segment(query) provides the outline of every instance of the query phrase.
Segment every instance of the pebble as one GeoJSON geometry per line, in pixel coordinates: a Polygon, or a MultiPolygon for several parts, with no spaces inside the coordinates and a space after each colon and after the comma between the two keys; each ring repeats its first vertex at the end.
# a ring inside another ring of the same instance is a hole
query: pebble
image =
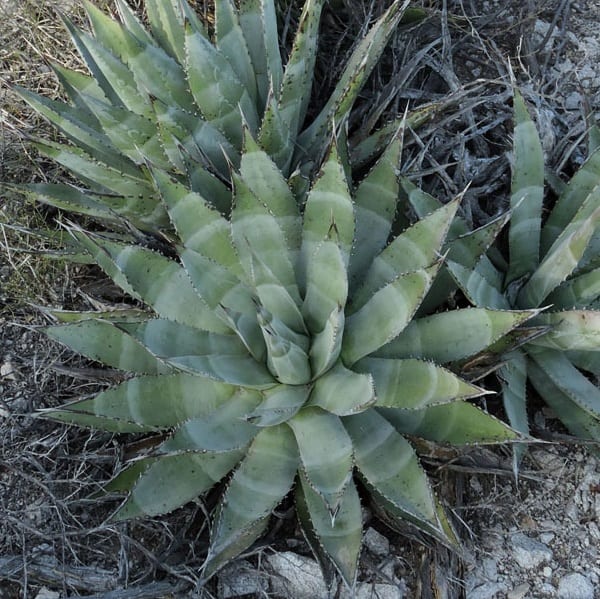
{"type": "Polygon", "coordinates": [[[47,587],[42,587],[38,593],[35,597],[35,599],[60,599],[60,593],[58,592],[52,591],[46,588],[47,587]]]}
{"type": "Polygon", "coordinates": [[[530,570],[536,568],[542,564],[550,561],[553,556],[551,549],[544,544],[529,537],[522,533],[517,533],[512,536],[511,540],[512,544],[511,551],[514,558],[521,568],[530,570]]]}
{"type": "Polygon", "coordinates": [[[403,599],[407,598],[405,586],[399,586],[386,584],[370,583],[359,583],[353,591],[345,587],[340,595],[340,599],[403,599]]]}
{"type": "Polygon", "coordinates": [[[282,596],[288,599],[327,599],[329,595],[324,579],[319,566],[316,561],[292,552],[283,552],[267,556],[266,561],[273,575],[271,583],[271,589],[274,595],[282,596]]]}
{"type": "Polygon", "coordinates": [[[594,588],[591,582],[584,576],[578,573],[571,573],[561,578],[558,587],[558,595],[559,599],[594,599],[594,588]]]}
{"type": "Polygon", "coordinates": [[[385,556],[389,555],[390,549],[390,544],[387,538],[373,528],[368,528],[364,536],[363,542],[366,547],[373,555],[380,556],[385,556]]]}
{"type": "Polygon", "coordinates": [[[507,599],[523,599],[528,593],[530,589],[530,585],[526,583],[522,583],[515,587],[515,588],[508,592],[507,599]]]}
{"type": "Polygon", "coordinates": [[[268,581],[264,572],[260,572],[251,564],[245,560],[237,560],[223,569],[218,576],[218,591],[220,599],[228,599],[235,598],[247,595],[260,596],[264,594],[268,591],[268,581]]]}
{"type": "Polygon", "coordinates": [[[488,582],[471,590],[466,592],[465,599],[496,599],[499,593],[502,593],[506,591],[506,587],[503,583],[488,582]]]}

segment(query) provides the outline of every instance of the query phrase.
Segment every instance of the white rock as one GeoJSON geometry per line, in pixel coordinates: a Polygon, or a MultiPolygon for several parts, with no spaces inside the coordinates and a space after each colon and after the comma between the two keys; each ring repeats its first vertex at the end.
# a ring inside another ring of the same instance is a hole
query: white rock
{"type": "Polygon", "coordinates": [[[512,544],[511,551],[516,562],[524,569],[532,569],[536,568],[542,564],[550,561],[553,556],[551,549],[542,543],[533,539],[522,533],[517,533],[512,536],[511,540],[512,544]]]}
{"type": "Polygon", "coordinates": [[[218,576],[218,593],[220,598],[225,599],[240,597],[246,595],[253,595],[253,596],[265,594],[268,590],[268,581],[266,573],[259,571],[246,560],[240,560],[234,562],[223,569],[218,576]]]}
{"type": "Polygon", "coordinates": [[[465,595],[466,599],[496,599],[499,594],[506,591],[506,587],[503,583],[487,582],[471,590],[467,590],[465,595]]]}
{"type": "Polygon", "coordinates": [[[291,599],[328,599],[327,588],[319,566],[315,561],[292,552],[283,552],[268,556],[266,560],[274,576],[271,581],[271,589],[274,594],[291,599]]]}
{"type": "Polygon", "coordinates": [[[591,582],[584,576],[578,573],[572,573],[560,578],[558,589],[558,595],[559,599],[594,599],[594,588],[591,582]]]}
{"type": "Polygon", "coordinates": [[[60,593],[58,592],[52,591],[46,588],[47,587],[42,587],[36,596],[35,599],[60,599],[60,593]]]}
{"type": "Polygon", "coordinates": [[[526,596],[530,589],[530,585],[526,583],[522,583],[517,586],[510,591],[509,591],[507,595],[507,599],[522,599],[526,596]]]}
{"type": "Polygon", "coordinates": [[[377,556],[385,556],[389,555],[390,549],[390,545],[388,539],[383,535],[374,529],[369,527],[364,535],[363,542],[367,549],[373,554],[377,556]]]}

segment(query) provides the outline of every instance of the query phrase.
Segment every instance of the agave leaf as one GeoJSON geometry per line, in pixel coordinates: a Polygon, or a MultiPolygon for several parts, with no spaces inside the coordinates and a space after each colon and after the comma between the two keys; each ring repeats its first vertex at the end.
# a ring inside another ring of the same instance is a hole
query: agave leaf
{"type": "Polygon", "coordinates": [[[470,270],[455,262],[447,261],[447,267],[456,283],[471,303],[477,306],[495,309],[509,309],[510,305],[505,295],[485,278],[476,268],[470,270]]]}
{"type": "Polygon", "coordinates": [[[72,141],[88,153],[107,165],[117,169],[121,168],[130,174],[136,175],[138,171],[131,163],[122,156],[109,138],[98,125],[98,122],[94,116],[80,109],[56,100],[52,100],[16,86],[14,89],[22,99],[26,101],[34,110],[45,117],[53,125],[61,131],[72,141]]]}
{"type": "Polygon", "coordinates": [[[546,253],[572,220],[585,201],[600,183],[600,149],[596,149],[588,158],[571,179],[565,191],[556,202],[544,225],[542,232],[542,251],[546,253]]]}
{"type": "Polygon", "coordinates": [[[187,248],[201,254],[236,273],[241,272],[239,261],[231,240],[231,224],[198,193],[190,192],[186,186],[172,180],[167,173],[153,169],[151,174],[162,199],[166,206],[170,218],[181,240],[187,248]]]}
{"type": "Polygon", "coordinates": [[[83,321],[55,326],[44,327],[41,330],[50,337],[68,346],[76,352],[115,368],[143,374],[165,374],[171,372],[172,368],[152,355],[143,345],[110,322],[89,319],[83,321]]]}
{"type": "MultiPolygon", "coordinates": [[[[285,176],[289,176],[292,156],[295,140],[292,135],[292,131],[287,127],[275,98],[270,94],[267,100],[267,109],[261,124],[261,129],[258,138],[261,145],[276,164],[281,171],[285,176]]],[[[303,193],[296,193],[296,197],[303,197],[303,193]]],[[[290,179],[290,185],[293,189],[292,181],[290,179]]]]}
{"type": "Polygon", "coordinates": [[[170,168],[170,163],[156,134],[156,123],[147,117],[139,115],[125,108],[112,106],[104,101],[91,98],[85,98],[89,109],[97,119],[106,135],[122,155],[130,159],[133,163],[140,165],[148,162],[160,168],[170,168]]]}
{"type": "MultiPolygon", "coordinates": [[[[223,133],[199,114],[189,113],[174,105],[167,104],[154,98],[153,105],[161,134],[163,139],[170,137],[171,153],[178,143],[184,148],[192,159],[207,169],[215,171],[223,176],[228,178],[231,162],[234,166],[239,165],[239,150],[227,139],[223,133]]],[[[221,210],[220,202],[214,201],[211,196],[211,201],[221,210]]],[[[226,208],[228,213],[230,207],[230,197],[226,208]]]]}
{"type": "Polygon", "coordinates": [[[600,351],[600,312],[593,310],[572,310],[560,312],[551,312],[539,315],[536,319],[536,324],[549,326],[550,330],[544,335],[533,339],[530,343],[534,345],[565,351],[600,351]]]}
{"type": "MultiPolygon", "coordinates": [[[[497,372],[502,386],[502,396],[504,408],[512,428],[525,436],[529,436],[529,429],[526,403],[527,395],[527,361],[526,356],[521,350],[516,350],[506,355],[505,362],[497,372]]],[[[519,466],[526,449],[525,444],[514,444],[513,449],[513,470],[516,478],[519,466]]]]}
{"type": "Polygon", "coordinates": [[[186,58],[185,45],[185,33],[183,25],[183,20],[179,6],[178,0],[146,0],[145,5],[147,17],[154,37],[162,48],[166,49],[173,58],[177,59],[180,64],[184,63],[186,58]]]}
{"type": "Polygon", "coordinates": [[[119,323],[119,328],[131,335],[142,344],[154,355],[162,358],[170,364],[183,371],[204,376],[235,385],[240,385],[250,388],[270,387],[275,382],[262,363],[258,363],[249,355],[243,343],[235,335],[222,335],[196,329],[167,320],[153,319],[141,324],[129,323],[119,323]]]}
{"type": "Polygon", "coordinates": [[[279,90],[283,76],[283,69],[279,47],[279,38],[275,5],[274,0],[241,0],[239,6],[239,22],[244,35],[256,78],[258,97],[258,104],[259,108],[265,108],[270,90],[279,90]]]}
{"type": "MultiPolygon", "coordinates": [[[[581,409],[585,411],[595,419],[600,419],[600,389],[575,368],[563,351],[535,347],[537,348],[530,348],[529,355],[536,364],[562,393],[581,409]]],[[[562,412],[558,413],[562,418],[562,412]]]]}
{"type": "Polygon", "coordinates": [[[412,447],[381,414],[373,410],[356,415],[344,418],[343,422],[351,437],[355,448],[356,466],[369,485],[396,507],[420,523],[438,528],[435,503],[428,479],[412,447]]]}
{"type": "Polygon", "coordinates": [[[330,560],[335,566],[347,586],[353,590],[355,583],[362,538],[362,514],[359,496],[354,482],[350,481],[345,490],[336,516],[333,521],[320,496],[314,491],[306,477],[301,472],[300,477],[301,484],[296,487],[296,503],[301,526],[313,551],[323,563],[330,560]]]}
{"type": "Polygon", "coordinates": [[[346,320],[345,332],[342,344],[342,356],[346,364],[353,364],[361,358],[376,351],[387,344],[395,338],[405,329],[428,289],[440,266],[439,262],[431,267],[417,270],[411,273],[400,275],[393,281],[377,291],[367,303],[346,320]]]}
{"type": "Polygon", "coordinates": [[[82,111],[87,113],[90,117],[94,118],[86,103],[82,98],[91,97],[102,101],[106,101],[106,96],[95,78],[89,75],[76,71],[71,70],[51,61],[50,65],[68,96],[75,106],[82,111]]]}
{"type": "Polygon", "coordinates": [[[301,385],[278,385],[262,392],[264,399],[256,409],[247,415],[247,420],[257,426],[273,426],[289,420],[307,401],[311,388],[309,385],[299,386],[301,385]]]}
{"type": "Polygon", "coordinates": [[[327,127],[333,122],[341,122],[343,116],[347,114],[367,79],[370,75],[409,4],[409,0],[401,1],[395,0],[369,31],[356,46],[327,103],[308,129],[301,134],[298,140],[298,148],[312,148],[322,138],[327,135],[327,127]]]}
{"type": "MultiPolygon", "coordinates": [[[[306,324],[309,330],[315,334],[319,333],[327,327],[331,317],[342,311],[346,303],[348,291],[348,284],[343,252],[336,239],[326,238],[319,244],[304,244],[303,251],[306,264],[306,290],[302,310],[306,324]],[[313,252],[308,255],[309,247],[313,252]]],[[[333,353],[333,344],[330,349],[333,353]]],[[[338,318],[337,323],[341,324],[338,318]]],[[[333,322],[331,326],[336,326],[333,322]]]]}
{"type": "Polygon", "coordinates": [[[384,247],[391,231],[397,206],[399,190],[398,171],[402,148],[402,138],[398,135],[388,147],[377,163],[364,179],[359,184],[354,194],[355,206],[355,237],[354,244],[355,250],[351,257],[349,268],[349,278],[353,287],[357,285],[375,257],[384,247]]]}
{"type": "MultiPolygon", "coordinates": [[[[110,241],[99,237],[92,239],[88,236],[109,258],[126,280],[128,286],[134,290],[135,294],[154,309],[159,316],[185,324],[217,333],[229,333],[229,329],[202,300],[195,290],[185,270],[177,263],[151,250],[142,247],[110,241]]],[[[111,277],[114,273],[114,268],[106,271],[111,277]]],[[[121,284],[121,278],[115,278],[116,284],[121,284]]]]}
{"type": "Polygon", "coordinates": [[[104,194],[107,190],[128,198],[145,198],[152,199],[153,191],[147,180],[143,176],[141,170],[134,174],[128,173],[126,167],[118,169],[105,164],[95,159],[84,151],[75,147],[47,141],[43,142],[38,141],[33,144],[41,153],[57,162],[69,170],[82,180],[87,182],[93,189],[104,194]]]}
{"type": "Polygon", "coordinates": [[[432,363],[414,359],[394,360],[375,358],[363,358],[353,367],[359,372],[370,373],[374,379],[377,406],[381,407],[411,409],[422,409],[429,406],[445,403],[460,398],[466,399],[484,394],[484,390],[459,378],[451,372],[432,363]]]}
{"type": "Polygon", "coordinates": [[[445,312],[414,320],[390,343],[383,347],[376,353],[376,357],[397,358],[418,357],[440,363],[456,361],[479,353],[539,312],[534,310],[524,311],[491,310],[482,308],[468,308],[445,312]],[[460,343],[457,343],[457,331],[460,331],[460,343]]]}
{"type": "Polygon", "coordinates": [[[544,192],[544,158],[540,139],[535,126],[530,117],[521,94],[515,89],[513,101],[514,105],[515,125],[513,137],[513,162],[511,206],[512,216],[510,221],[509,238],[509,247],[510,259],[506,284],[533,272],[539,266],[542,207],[544,192]]]}
{"type": "Polygon", "coordinates": [[[83,320],[96,319],[118,322],[142,322],[148,319],[149,315],[147,311],[135,309],[120,309],[105,311],[87,311],[87,312],[41,308],[43,312],[50,315],[61,323],[79,322],[83,320]]]}
{"type": "Polygon", "coordinates": [[[205,416],[230,399],[236,391],[236,387],[201,377],[184,374],[158,376],[142,376],[127,380],[119,385],[90,398],[69,403],[56,410],[43,411],[44,416],[57,420],[74,424],[82,424],[81,418],[85,419],[85,425],[104,430],[119,432],[139,432],[170,428],[193,418],[205,416]],[[165,408],[168,400],[168,409],[165,408]]]}
{"type": "Polygon", "coordinates": [[[89,191],[83,191],[66,184],[35,183],[14,187],[15,191],[25,194],[26,197],[64,210],[114,222],[115,225],[120,224],[120,217],[124,217],[131,223],[142,230],[168,225],[168,219],[162,208],[158,206],[154,198],[144,197],[124,197],[97,193],[89,191]]]}
{"type": "Polygon", "coordinates": [[[375,403],[377,399],[372,378],[369,373],[359,374],[348,369],[339,361],[335,366],[317,379],[314,384],[309,404],[318,407],[339,416],[345,416],[361,412],[375,403]]]}
{"type": "Polygon", "coordinates": [[[324,0],[307,0],[304,4],[292,49],[283,76],[281,88],[274,88],[275,95],[278,101],[278,106],[281,118],[295,138],[305,118],[312,91],[314,67],[316,58],[319,22],[324,0]]]}
{"type": "Polygon", "coordinates": [[[564,353],[570,361],[578,368],[593,374],[597,377],[600,376],[600,352],[596,351],[568,351],[564,353]]]}
{"type": "MultiPolygon", "coordinates": [[[[145,458],[144,465],[148,464],[137,479],[126,500],[112,517],[113,522],[141,516],[153,516],[169,512],[194,499],[207,491],[224,477],[239,461],[243,455],[243,451],[235,450],[228,452],[204,453],[192,452],[157,458],[145,458]]],[[[112,487],[122,487],[124,482],[128,483],[134,475],[139,473],[141,468],[134,462],[133,473],[124,472],[125,481],[115,480],[112,487]]],[[[109,483],[108,490],[113,490],[109,483]]]]}
{"type": "MultiPolygon", "coordinates": [[[[575,401],[570,392],[548,375],[547,369],[541,367],[537,361],[531,360],[528,366],[528,375],[535,389],[549,406],[559,415],[561,420],[571,433],[581,439],[587,439],[597,441],[600,437],[600,420],[587,409],[583,408],[575,401]]],[[[598,455],[599,451],[596,445],[588,447],[598,455]]],[[[580,378],[584,376],[577,372],[580,378]]]]}
{"type": "Polygon", "coordinates": [[[563,237],[562,234],[545,257],[538,268],[521,289],[517,298],[517,305],[537,307],[542,303],[544,299],[574,271],[583,255],[600,221],[600,206],[598,206],[591,215],[579,224],[578,228],[563,237]]]}
{"type": "Polygon", "coordinates": [[[213,527],[210,546],[203,573],[204,578],[208,578],[233,557],[248,547],[260,533],[257,529],[253,534],[245,535],[255,524],[265,519],[292,487],[298,466],[298,454],[293,435],[284,424],[273,427],[263,428],[257,435],[234,474],[229,484],[213,527]]]}
{"type": "Polygon", "coordinates": [[[284,177],[273,161],[258,145],[246,130],[244,142],[244,150],[240,165],[240,174],[244,182],[256,197],[268,207],[281,229],[292,256],[292,262],[295,263],[295,256],[300,249],[302,228],[301,219],[297,203],[284,177]]]}
{"type": "Polygon", "coordinates": [[[88,34],[78,31],[74,24],[65,16],[61,14],[61,18],[69,32],[74,43],[90,71],[110,103],[116,106],[124,106],[137,114],[151,116],[151,106],[148,94],[144,89],[139,89],[136,81],[130,69],[109,50],[98,41],[88,34]]]}
{"type": "Polygon", "coordinates": [[[429,407],[422,410],[407,410],[383,408],[378,409],[379,413],[394,426],[399,433],[417,436],[432,441],[454,445],[487,444],[504,443],[510,441],[525,440],[519,433],[489,414],[465,401],[456,401],[451,403],[429,407]]]}
{"type": "Polygon", "coordinates": [[[294,432],[300,453],[301,463],[308,480],[315,491],[321,496],[333,518],[338,510],[346,487],[351,479],[353,463],[353,453],[352,442],[339,417],[316,407],[304,407],[291,419],[287,423],[294,432]],[[320,441],[315,444],[315,438],[320,441]]]}
{"type": "Polygon", "coordinates": [[[396,279],[399,275],[428,267],[438,259],[441,251],[445,236],[457,210],[458,199],[439,208],[407,229],[390,243],[385,248],[374,260],[370,267],[366,271],[362,284],[352,298],[352,308],[357,309],[363,306],[366,302],[378,289],[396,279]]]}
{"type": "Polygon", "coordinates": [[[197,416],[185,422],[174,432],[172,436],[161,444],[157,451],[167,453],[184,453],[190,451],[226,452],[237,449],[244,449],[256,435],[258,431],[257,427],[247,421],[247,415],[254,410],[261,400],[260,392],[240,389],[236,394],[230,397],[213,411],[207,414],[197,416]]]}
{"type": "Polygon", "coordinates": [[[205,119],[209,121],[218,129],[237,147],[242,145],[242,118],[248,123],[252,131],[256,132],[258,125],[258,118],[255,105],[224,55],[217,50],[204,36],[194,31],[187,25],[186,30],[186,46],[187,54],[186,67],[190,88],[195,101],[205,119]]]}
{"type": "Polygon", "coordinates": [[[86,0],[84,5],[98,41],[120,59],[131,69],[138,88],[145,89],[148,94],[155,97],[168,104],[173,104],[193,112],[193,101],[183,69],[175,59],[165,52],[162,48],[138,38],[96,7],[86,0]]]}
{"type": "MultiPolygon", "coordinates": [[[[277,286],[284,290],[296,304],[300,305],[300,295],[297,287],[294,266],[281,228],[277,220],[266,205],[256,196],[240,177],[233,175],[235,190],[235,204],[231,216],[233,240],[241,263],[250,281],[256,280],[257,289],[261,284],[277,286]],[[259,271],[255,269],[261,262],[266,267],[259,271]],[[266,276],[270,272],[272,276],[266,276]]],[[[269,298],[261,296],[261,300],[269,310],[269,298]]]]}
{"type": "Polygon", "coordinates": [[[311,248],[320,243],[334,231],[337,237],[344,260],[347,266],[354,239],[354,209],[343,167],[340,161],[335,141],[330,147],[329,154],[307,198],[304,213],[303,244],[302,249],[304,260],[308,260],[307,256],[311,254],[311,248]]]}
{"type": "Polygon", "coordinates": [[[119,16],[126,29],[132,33],[136,37],[147,43],[153,43],[153,40],[142,24],[133,10],[129,6],[125,0],[115,0],[115,4],[117,8],[119,16]]]}
{"type": "Polygon", "coordinates": [[[338,358],[340,354],[345,320],[345,315],[342,307],[336,306],[331,312],[322,330],[312,336],[312,342],[310,347],[309,356],[313,378],[319,377],[331,367],[338,358]]]}
{"type": "Polygon", "coordinates": [[[600,269],[596,269],[572,278],[566,281],[554,290],[547,298],[548,303],[552,304],[558,308],[584,308],[600,296],[600,269]]]}

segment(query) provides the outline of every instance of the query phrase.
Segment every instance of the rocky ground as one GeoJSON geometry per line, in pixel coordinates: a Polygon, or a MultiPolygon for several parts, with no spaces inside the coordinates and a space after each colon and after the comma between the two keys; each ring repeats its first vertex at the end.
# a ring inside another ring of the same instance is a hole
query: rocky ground
{"type": "MultiPolygon", "coordinates": [[[[109,383],[104,374],[51,344],[28,327],[45,322],[43,316],[22,301],[14,302],[15,290],[37,289],[28,302],[46,305],[69,305],[90,302],[95,290],[89,279],[80,280],[78,272],[54,267],[32,276],[31,257],[17,252],[4,227],[0,231],[0,529],[0,599],[66,599],[84,595],[101,599],[216,597],[223,599],[246,596],[314,599],[328,596],[320,572],[284,506],[275,516],[274,533],[224,570],[209,589],[195,588],[206,531],[202,504],[191,505],[162,519],[119,525],[102,524],[114,505],[94,505],[86,498],[120,467],[122,439],[57,426],[29,416],[33,410],[57,404],[109,383]]],[[[583,446],[546,442],[533,446],[516,483],[512,476],[508,451],[474,449],[464,457],[432,451],[427,463],[465,541],[466,553],[462,562],[438,547],[423,546],[410,536],[390,532],[368,511],[364,512],[366,533],[356,597],[360,599],[442,598],[491,599],[592,599],[600,596],[600,465],[583,446]]],[[[555,166],[563,166],[581,150],[563,141],[585,134],[582,124],[587,107],[600,111],[600,3],[596,0],[540,2],[469,1],[447,2],[454,14],[482,16],[483,34],[496,58],[508,55],[531,101],[536,99],[536,120],[544,135],[545,150],[555,166]],[[530,17],[526,28],[518,18],[524,10],[530,17]],[[488,34],[494,23],[498,31],[495,37],[488,34]]],[[[562,431],[550,411],[534,405],[535,434],[549,440],[562,431]]],[[[3,166],[25,149],[4,130],[3,166]]],[[[13,215],[7,197],[0,198],[0,222],[13,215]]],[[[476,78],[483,75],[476,61],[460,65],[476,78]]],[[[337,597],[349,599],[348,592],[340,588],[337,597]]],[[[4,44],[2,59],[13,50],[4,44]]]]}

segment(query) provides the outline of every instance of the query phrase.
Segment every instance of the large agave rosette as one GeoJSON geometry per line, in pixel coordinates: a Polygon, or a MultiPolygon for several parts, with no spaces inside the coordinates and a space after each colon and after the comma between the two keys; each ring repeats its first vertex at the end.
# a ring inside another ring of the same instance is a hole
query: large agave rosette
{"type": "MultiPolygon", "coordinates": [[[[399,187],[397,172],[401,143],[395,140],[367,176],[352,190],[336,142],[332,146],[304,201],[297,201],[277,165],[246,131],[239,169],[231,172],[234,200],[230,218],[223,217],[206,199],[159,168],[149,165],[155,190],[177,233],[177,256],[169,257],[144,247],[73,229],[74,239],[120,287],[149,308],[103,313],[52,312],[63,323],[44,328],[47,334],[84,355],[136,375],[111,389],[44,414],[57,420],[115,432],[162,432],[166,435],[148,452],[131,461],[106,489],[128,494],[113,518],[120,519],[168,512],[226,481],[213,521],[211,542],[204,573],[206,578],[254,542],[266,529],[271,511],[292,491],[300,523],[312,548],[327,572],[333,565],[349,585],[354,583],[363,530],[358,487],[364,487],[376,505],[393,519],[404,519],[450,545],[456,539],[409,439],[416,436],[453,444],[505,442],[519,438],[513,430],[467,401],[485,392],[439,364],[481,352],[536,312],[472,308],[413,318],[442,265],[441,250],[458,207],[458,199],[441,207],[393,237],[399,187]]],[[[467,253],[476,247],[468,236],[455,240],[467,253]]]]}

